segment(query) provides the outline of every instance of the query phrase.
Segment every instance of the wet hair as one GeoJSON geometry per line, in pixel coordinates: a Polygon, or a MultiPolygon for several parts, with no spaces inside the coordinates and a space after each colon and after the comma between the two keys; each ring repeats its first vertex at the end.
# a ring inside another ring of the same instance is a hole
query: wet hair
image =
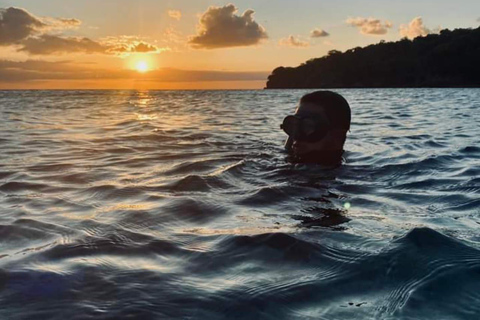
{"type": "Polygon", "coordinates": [[[317,91],[305,95],[301,98],[300,103],[309,103],[318,105],[324,107],[326,113],[332,126],[337,129],[344,129],[348,131],[350,129],[351,115],[351,110],[349,105],[347,101],[341,95],[331,91],[317,91]]]}

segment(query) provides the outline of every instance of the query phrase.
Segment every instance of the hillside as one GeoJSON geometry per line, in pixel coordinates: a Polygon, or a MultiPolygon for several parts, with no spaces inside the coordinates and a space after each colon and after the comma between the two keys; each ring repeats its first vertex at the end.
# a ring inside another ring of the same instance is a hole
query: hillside
{"type": "Polygon", "coordinates": [[[297,67],[277,67],[268,78],[266,89],[295,88],[355,88],[408,87],[480,87],[480,27],[476,29],[443,30],[438,34],[432,34],[425,37],[418,37],[413,40],[403,39],[397,42],[382,42],[362,48],[358,47],[344,52],[333,50],[326,56],[309,60],[297,67]]]}

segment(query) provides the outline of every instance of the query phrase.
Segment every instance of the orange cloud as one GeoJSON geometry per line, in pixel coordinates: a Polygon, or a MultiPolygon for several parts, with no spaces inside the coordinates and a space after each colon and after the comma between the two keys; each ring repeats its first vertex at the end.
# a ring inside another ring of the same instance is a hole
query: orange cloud
{"type": "Polygon", "coordinates": [[[279,42],[280,45],[285,46],[301,48],[305,48],[310,46],[310,43],[306,41],[300,40],[302,39],[297,38],[292,35],[289,36],[289,37],[281,39],[279,42]]]}
{"type": "Polygon", "coordinates": [[[169,16],[174,19],[179,20],[180,20],[182,16],[181,11],[177,10],[169,10],[168,13],[169,16]]]}
{"type": "Polygon", "coordinates": [[[108,37],[98,40],[105,48],[105,53],[114,54],[142,53],[158,53],[170,50],[168,48],[160,48],[155,45],[148,43],[146,38],[135,36],[130,36],[122,35],[124,36],[108,37]]]}
{"type": "Polygon", "coordinates": [[[425,26],[424,27],[423,21],[421,17],[416,17],[407,25],[401,25],[400,28],[400,34],[402,37],[406,37],[410,39],[414,39],[414,38],[422,36],[422,37],[427,35],[431,33],[432,31],[425,26]]]}
{"type": "Polygon", "coordinates": [[[355,18],[351,18],[347,19],[346,23],[350,25],[358,28],[362,34],[367,35],[383,35],[387,33],[389,29],[393,27],[392,23],[388,21],[382,23],[380,19],[370,18],[366,18],[359,17],[355,18]]]}
{"type": "Polygon", "coordinates": [[[221,7],[209,7],[207,11],[202,15],[199,22],[198,33],[197,35],[190,37],[189,44],[193,47],[199,49],[212,49],[232,47],[249,46],[258,44],[264,39],[268,38],[266,30],[253,19],[254,10],[247,10],[241,15],[236,14],[238,9],[232,4],[221,7]]]}

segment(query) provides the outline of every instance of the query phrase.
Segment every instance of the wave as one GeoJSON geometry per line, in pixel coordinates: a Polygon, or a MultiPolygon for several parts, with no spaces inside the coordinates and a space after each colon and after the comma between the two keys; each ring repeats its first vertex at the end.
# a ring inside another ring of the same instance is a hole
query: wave
{"type": "Polygon", "coordinates": [[[313,165],[290,164],[281,146],[286,136],[277,128],[286,114],[291,114],[304,90],[167,92],[157,91],[50,91],[0,92],[0,121],[2,153],[0,157],[0,238],[0,294],[2,319],[121,319],[355,319],[476,319],[480,313],[480,282],[479,177],[478,117],[472,101],[479,101],[479,90],[376,89],[372,90],[339,90],[352,105],[352,131],[348,133],[344,165],[334,169],[313,165]]]}

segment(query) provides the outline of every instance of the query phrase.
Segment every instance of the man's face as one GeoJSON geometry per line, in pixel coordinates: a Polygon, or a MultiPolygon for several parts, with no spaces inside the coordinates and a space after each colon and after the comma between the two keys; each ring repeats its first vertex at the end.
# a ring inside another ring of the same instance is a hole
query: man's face
{"type": "MultiPolygon", "coordinates": [[[[290,136],[287,142],[288,148],[292,151],[294,155],[301,158],[311,155],[317,155],[343,150],[343,145],[345,138],[346,130],[341,130],[328,128],[321,139],[314,141],[308,141],[304,139],[300,139],[296,140],[290,136]]],[[[296,116],[305,117],[305,119],[311,118],[321,123],[329,125],[329,120],[325,109],[321,106],[310,103],[301,103],[295,113],[296,116]]]]}

